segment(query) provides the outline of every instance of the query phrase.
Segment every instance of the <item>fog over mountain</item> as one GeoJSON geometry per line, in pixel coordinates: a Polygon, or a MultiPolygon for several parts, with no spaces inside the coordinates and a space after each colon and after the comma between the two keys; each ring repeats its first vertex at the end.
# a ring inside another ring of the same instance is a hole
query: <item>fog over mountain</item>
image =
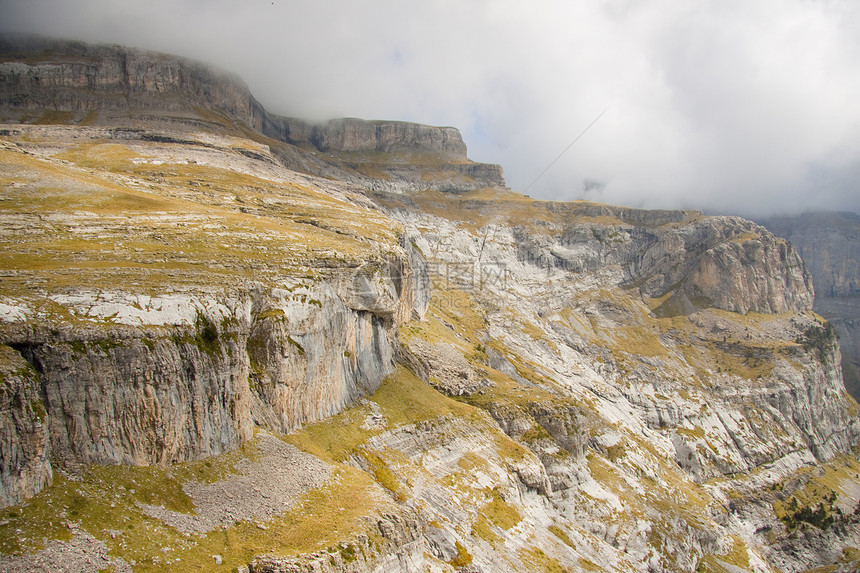
{"type": "Polygon", "coordinates": [[[686,207],[756,216],[816,209],[860,211],[860,108],[856,105],[860,84],[860,9],[856,3],[836,0],[766,0],[694,3],[627,0],[580,3],[545,0],[536,3],[427,1],[417,4],[381,0],[359,3],[339,2],[154,0],[116,3],[103,0],[0,0],[1,31],[33,32],[84,40],[125,44],[198,58],[240,74],[268,109],[281,114],[320,119],[341,116],[406,120],[461,128],[473,159],[503,164],[510,187],[539,198],[591,200],[642,207],[686,207]]]}
{"type": "MultiPolygon", "coordinates": [[[[206,571],[308,573],[609,571],[623,573],[860,571],[860,406],[844,385],[843,368],[860,371],[858,347],[839,332],[858,340],[860,216],[837,214],[769,218],[790,242],[743,218],[672,209],[637,209],[592,202],[542,202],[509,190],[499,165],[472,161],[458,129],[397,121],[341,118],[317,124],[267,110],[236,74],[163,52],[3,33],[0,44],[0,571],[206,571]],[[838,312],[833,324],[822,320],[827,308],[838,312]]],[[[601,110],[562,147],[575,155],[619,108],[601,110]]],[[[322,37],[283,58],[299,59],[327,45],[322,37]]],[[[571,157],[556,151],[545,184],[571,157]]],[[[609,195],[614,185],[594,178],[591,195],[609,195]]]]}

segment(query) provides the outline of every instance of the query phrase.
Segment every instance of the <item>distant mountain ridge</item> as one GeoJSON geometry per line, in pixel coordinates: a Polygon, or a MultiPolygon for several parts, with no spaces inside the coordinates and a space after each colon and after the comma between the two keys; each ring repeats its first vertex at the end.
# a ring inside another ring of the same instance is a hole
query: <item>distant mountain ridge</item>
{"type": "Polygon", "coordinates": [[[467,159],[465,144],[457,128],[430,126],[416,123],[346,118],[317,123],[271,114],[253,96],[239,77],[201,62],[118,45],[92,44],[27,35],[0,34],[0,120],[85,125],[165,126],[174,129],[213,129],[241,134],[243,125],[277,141],[299,146],[281,149],[278,158],[292,169],[375,187],[419,189],[440,186],[442,179],[433,176],[433,172],[444,171],[447,191],[453,191],[505,185],[502,169],[497,165],[475,163],[467,159]],[[328,154],[325,159],[299,151],[303,145],[328,154]],[[382,164],[377,153],[385,153],[382,164]]]}
{"type": "Polygon", "coordinates": [[[772,232],[788,240],[798,249],[813,278],[815,294],[814,310],[835,325],[840,337],[843,372],[846,386],[855,398],[860,398],[860,215],[848,212],[810,212],[795,216],[774,217],[760,222],[772,232]]]}

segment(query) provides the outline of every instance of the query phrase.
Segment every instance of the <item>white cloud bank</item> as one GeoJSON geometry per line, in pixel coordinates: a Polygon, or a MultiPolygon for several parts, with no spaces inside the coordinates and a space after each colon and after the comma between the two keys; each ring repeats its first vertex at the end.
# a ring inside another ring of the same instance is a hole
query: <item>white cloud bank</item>
{"type": "Polygon", "coordinates": [[[405,120],[460,127],[474,160],[503,164],[509,185],[521,193],[602,110],[609,109],[528,191],[531,196],[554,199],[589,199],[632,206],[697,208],[753,215],[814,209],[860,210],[860,4],[851,0],[609,0],[599,1],[427,0],[417,3],[388,0],[351,1],[243,0],[0,0],[0,29],[133,45],[205,60],[241,74],[257,97],[273,112],[313,118],[348,116],[405,120]]]}

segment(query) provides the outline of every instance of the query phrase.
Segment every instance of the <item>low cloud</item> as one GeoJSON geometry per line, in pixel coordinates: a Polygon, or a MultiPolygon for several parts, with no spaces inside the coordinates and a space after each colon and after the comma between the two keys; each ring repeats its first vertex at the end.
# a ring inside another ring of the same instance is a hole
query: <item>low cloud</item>
{"type": "Polygon", "coordinates": [[[462,2],[443,0],[409,3],[384,0],[361,2],[250,0],[151,0],[144,2],[29,0],[0,0],[0,27],[7,31],[33,32],[149,48],[204,60],[241,74],[257,97],[273,112],[319,119],[338,116],[396,119],[460,127],[474,160],[503,164],[510,187],[535,197],[566,200],[583,198],[640,207],[681,207],[755,215],[825,209],[860,211],[860,6],[847,0],[738,0],[698,2],[615,0],[596,2],[539,1],[527,4],[510,0],[462,2]],[[537,176],[605,109],[604,115],[541,176],[537,176]]]}

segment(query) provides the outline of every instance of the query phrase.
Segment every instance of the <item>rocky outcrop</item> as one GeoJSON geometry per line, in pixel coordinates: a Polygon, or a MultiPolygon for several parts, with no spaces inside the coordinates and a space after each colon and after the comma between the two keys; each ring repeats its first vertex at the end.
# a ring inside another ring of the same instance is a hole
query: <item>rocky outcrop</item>
{"type": "Polygon", "coordinates": [[[312,129],[309,140],[322,152],[333,151],[432,152],[443,154],[453,159],[466,160],[466,148],[458,130],[452,127],[434,127],[418,124],[401,122],[370,121],[353,118],[334,119],[312,129]]]}
{"type": "Polygon", "coordinates": [[[812,277],[815,288],[814,310],[833,323],[839,334],[842,353],[842,367],[846,388],[856,399],[860,399],[860,263],[860,217],[852,213],[834,213],[820,212],[788,217],[775,217],[761,222],[775,234],[788,240],[800,252],[812,277]]]}
{"type": "Polygon", "coordinates": [[[0,36],[0,118],[28,122],[45,119],[49,123],[96,123],[138,127],[142,121],[173,128],[235,130],[234,122],[242,123],[268,137],[290,145],[277,150],[277,157],[291,169],[348,181],[373,189],[382,183],[386,189],[418,189],[443,187],[453,191],[505,184],[500,166],[471,163],[466,157],[466,146],[458,129],[395,121],[374,121],[346,118],[317,123],[270,114],[252,95],[245,84],[234,75],[197,61],[116,45],[98,45],[13,34],[0,36]],[[432,156],[432,164],[417,168],[402,159],[402,154],[432,156]],[[450,170],[445,182],[433,180],[432,173],[436,169],[450,170]],[[325,159],[301,151],[301,146],[327,154],[325,159]],[[386,182],[376,181],[372,173],[387,172],[386,182]],[[375,154],[356,163],[355,153],[375,154]]]}
{"type": "Polygon", "coordinates": [[[545,474],[546,483],[538,489],[548,497],[554,492],[562,492],[572,487],[577,481],[575,465],[584,459],[589,441],[583,414],[579,409],[568,403],[539,402],[535,401],[520,406],[501,401],[489,403],[486,407],[488,412],[508,436],[526,445],[538,458],[542,466],[541,475],[545,474]]]}
{"type": "Polygon", "coordinates": [[[787,244],[753,223],[737,218],[706,218],[680,230],[666,233],[644,253],[637,278],[644,281],[642,294],[658,297],[674,289],[675,297],[670,304],[678,304],[679,295],[699,307],[713,307],[745,314],[750,311],[768,313],[809,310],[812,306],[813,292],[811,280],[798,253],[787,244]]]}
{"type": "Polygon", "coordinates": [[[432,290],[427,262],[423,254],[416,246],[414,242],[414,237],[407,235],[403,235],[402,245],[407,251],[409,259],[409,266],[412,272],[414,286],[412,291],[413,303],[412,318],[416,320],[422,320],[426,314],[429,307],[432,290]]]}
{"type": "Polygon", "coordinates": [[[361,396],[374,391],[385,376],[391,372],[394,362],[394,343],[396,323],[364,309],[350,308],[340,299],[323,292],[305,303],[276,305],[265,309],[251,322],[247,340],[248,356],[251,367],[251,384],[254,390],[251,412],[257,424],[288,432],[307,422],[320,419],[335,413],[361,396]]]}
{"type": "MultiPolygon", "coordinates": [[[[851,450],[860,435],[860,423],[851,402],[847,401],[839,367],[838,349],[833,338],[821,357],[797,347],[787,358],[803,366],[799,368],[790,366],[788,362],[779,361],[766,383],[760,386],[727,376],[717,376],[718,386],[712,394],[707,412],[692,413],[689,407],[675,400],[662,401],[678,410],[680,417],[677,422],[663,425],[679,429],[673,437],[677,462],[699,481],[722,475],[746,473],[772,464],[799,451],[807,451],[818,460],[826,461],[851,450]],[[689,426],[708,429],[707,434],[687,431],[689,426]]],[[[812,323],[804,328],[819,329],[812,323]]]]}
{"type": "Polygon", "coordinates": [[[0,104],[6,114],[27,112],[39,114],[50,111],[84,115],[89,112],[104,112],[114,117],[131,112],[160,111],[164,114],[188,112],[196,105],[223,111],[256,127],[262,126],[265,111],[236,76],[188,59],[168,57],[156,53],[113,45],[97,45],[22,35],[9,34],[0,38],[0,83],[3,87],[0,104]]]}
{"type": "Polygon", "coordinates": [[[425,569],[424,552],[428,549],[422,534],[424,529],[414,515],[401,515],[388,514],[376,519],[373,537],[362,535],[349,542],[343,542],[335,549],[324,550],[293,558],[257,557],[250,564],[250,573],[366,573],[385,571],[417,572],[425,569]]]}
{"type": "MultiPolygon", "coordinates": [[[[796,250],[758,225],[741,219],[671,211],[654,213],[603,206],[509,202],[515,207],[530,209],[527,223],[513,211],[504,213],[504,195],[496,208],[489,200],[434,199],[433,212],[449,215],[443,219],[404,205],[393,213],[409,229],[423,231],[417,245],[428,254],[442,286],[467,289],[474,307],[455,297],[439,302],[440,327],[427,333],[426,343],[445,335],[478,372],[485,363],[494,385],[467,399],[486,410],[506,434],[536,454],[550,483],[546,494],[567,519],[637,562],[613,562],[610,551],[602,562],[607,570],[692,570],[705,566],[707,553],[723,559],[743,538],[750,555],[739,569],[765,571],[769,533],[755,538],[753,530],[770,531],[772,517],[751,519],[725,500],[725,510],[707,511],[712,525],[700,529],[692,513],[674,510],[657,491],[670,490],[692,504],[689,487],[723,499],[710,485],[731,479],[767,500],[766,490],[802,466],[823,464],[851,452],[860,434],[856,403],[844,393],[834,333],[811,311],[812,284],[796,250]],[[480,330],[470,338],[447,308],[467,308],[479,317],[480,330]],[[618,518],[639,500],[645,508],[642,519],[618,518]],[[455,221],[491,221],[469,231],[455,221]],[[666,461],[644,460],[655,452],[666,461]],[[477,281],[491,272],[499,279],[477,281]]],[[[830,559],[820,556],[807,561],[810,567],[830,559]]],[[[433,371],[425,352],[420,364],[433,371]]],[[[844,501],[852,512],[856,499],[844,501]]]]}
{"type": "MultiPolygon", "coordinates": [[[[4,414],[3,494],[7,502],[16,502],[36,492],[50,480],[49,457],[65,466],[86,463],[149,465],[195,460],[233,450],[252,436],[255,424],[286,433],[301,425],[331,415],[375,389],[393,368],[397,326],[412,317],[414,280],[406,260],[394,259],[346,274],[351,278],[288,290],[256,291],[219,296],[136,297],[119,293],[109,303],[113,324],[100,321],[76,328],[55,324],[27,326],[22,322],[6,323],[2,340],[16,349],[7,348],[9,371],[4,375],[7,401],[4,414]]],[[[98,316],[105,294],[83,294],[70,299],[57,298],[80,316],[98,316]]]]}
{"type": "Polygon", "coordinates": [[[696,217],[689,213],[684,216],[679,212],[656,213],[654,221],[648,218],[648,213],[627,209],[615,215],[622,219],[616,224],[589,223],[566,225],[560,234],[536,234],[523,230],[518,233],[519,259],[540,267],[554,267],[577,273],[593,272],[608,266],[617,266],[624,271],[623,282],[638,286],[643,295],[656,298],[671,294],[659,311],[663,314],[689,313],[697,308],[713,307],[744,314],[751,311],[769,313],[812,309],[813,293],[811,280],[798,253],[786,243],[752,222],[732,217],[696,217]]]}
{"type": "MultiPolygon", "coordinates": [[[[810,279],[796,250],[755,223],[732,217],[704,217],[697,213],[659,212],[650,220],[647,212],[588,204],[572,213],[564,204],[554,209],[559,216],[542,227],[492,225],[491,229],[471,235],[425,215],[398,212],[407,227],[426,229],[420,247],[445,258],[440,268],[448,275],[476,255],[487,268],[504,269],[505,280],[485,282],[476,292],[490,309],[517,309],[517,319],[499,311],[498,328],[489,327],[484,340],[492,343],[499,339],[545,369],[567,354],[551,376],[568,377],[571,370],[595,368],[594,364],[571,367],[584,352],[600,363],[596,374],[609,382],[591,390],[610,402],[625,402],[648,427],[658,430],[678,427],[678,462],[699,479],[751,470],[802,448],[824,461],[851,448],[860,431],[842,387],[837,348],[827,328],[808,315],[813,297],[810,279]],[[652,318],[685,316],[696,322],[691,339],[671,329],[660,336],[652,318]],[[719,319],[706,310],[713,308],[743,314],[752,312],[774,316],[765,327],[719,319]],[[697,368],[709,398],[702,403],[683,397],[697,368]],[[622,288],[618,295],[606,290],[583,303],[578,293],[592,289],[622,288]],[[688,346],[706,354],[705,362],[679,350],[688,346]],[[526,338],[514,341],[521,320],[525,322],[526,338]],[[652,308],[634,300],[651,300],[652,308]],[[787,338],[785,350],[777,342],[787,338]]],[[[488,409],[509,436],[539,435],[534,414],[516,408],[493,406],[488,409]]],[[[573,422],[567,444],[558,428],[550,432],[554,441],[576,457],[582,455],[584,441],[573,422]]],[[[513,379],[519,374],[495,352],[489,355],[490,364],[513,379]]],[[[554,426],[545,415],[539,421],[545,431],[554,426]]],[[[540,452],[540,439],[529,444],[540,452]]],[[[469,209],[485,208],[477,202],[469,209]]]]}
{"type": "Polygon", "coordinates": [[[17,504],[30,497],[51,483],[52,475],[46,411],[39,390],[38,376],[28,363],[13,349],[0,344],[0,507],[17,504]]]}
{"type": "Polygon", "coordinates": [[[433,344],[420,340],[413,340],[401,351],[408,355],[403,358],[425,382],[430,384],[443,393],[450,396],[461,396],[473,394],[492,385],[489,381],[479,376],[453,345],[446,343],[433,344]]]}

